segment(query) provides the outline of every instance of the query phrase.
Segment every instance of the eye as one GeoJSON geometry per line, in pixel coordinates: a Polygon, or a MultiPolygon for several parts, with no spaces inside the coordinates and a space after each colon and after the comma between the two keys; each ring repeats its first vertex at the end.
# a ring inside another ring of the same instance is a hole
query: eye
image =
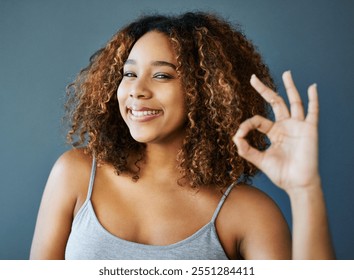
{"type": "Polygon", "coordinates": [[[165,73],[157,73],[152,77],[154,78],[164,80],[171,79],[174,78],[170,75],[165,73]]]}
{"type": "Polygon", "coordinates": [[[127,71],[123,73],[123,77],[129,77],[127,78],[136,77],[136,74],[135,73],[130,71],[127,71]]]}

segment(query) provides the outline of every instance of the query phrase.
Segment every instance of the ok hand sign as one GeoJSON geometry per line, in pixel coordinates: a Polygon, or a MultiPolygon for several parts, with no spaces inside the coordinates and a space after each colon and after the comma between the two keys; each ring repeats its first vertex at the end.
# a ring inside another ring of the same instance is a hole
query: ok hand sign
{"type": "Polygon", "coordinates": [[[275,116],[275,122],[257,115],[243,122],[239,128],[233,139],[237,146],[239,155],[241,156],[256,166],[261,170],[278,186],[288,192],[293,191],[299,188],[305,188],[319,183],[318,162],[318,115],[319,109],[317,92],[317,88],[315,84],[311,85],[308,90],[309,103],[307,115],[305,115],[301,99],[289,71],[283,73],[283,79],[290,105],[290,112],[282,98],[269,88],[262,83],[255,75],[252,75],[250,82],[251,84],[271,106],[275,116]],[[255,129],[267,135],[271,142],[271,146],[266,151],[260,151],[249,145],[245,138],[250,131],[255,129]]]}

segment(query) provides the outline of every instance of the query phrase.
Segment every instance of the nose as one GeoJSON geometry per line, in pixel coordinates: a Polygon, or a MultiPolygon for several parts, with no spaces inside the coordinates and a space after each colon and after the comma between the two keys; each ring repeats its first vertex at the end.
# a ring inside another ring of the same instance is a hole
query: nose
{"type": "Polygon", "coordinates": [[[129,96],[133,98],[142,99],[150,98],[151,96],[151,92],[147,85],[146,84],[142,79],[136,79],[129,91],[129,96]]]}

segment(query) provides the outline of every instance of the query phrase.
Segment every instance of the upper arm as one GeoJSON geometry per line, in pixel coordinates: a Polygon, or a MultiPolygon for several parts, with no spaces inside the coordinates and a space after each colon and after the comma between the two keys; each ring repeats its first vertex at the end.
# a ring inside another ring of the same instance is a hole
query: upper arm
{"type": "Polygon", "coordinates": [[[85,165],[85,157],[82,152],[73,150],[65,153],[60,157],[54,165],[49,176],[42,198],[31,248],[30,259],[64,259],[66,244],[71,230],[71,226],[73,219],[74,211],[81,193],[81,188],[88,180],[84,178],[89,177],[89,171],[85,165]]]}
{"type": "Polygon", "coordinates": [[[245,189],[240,191],[240,194],[238,207],[242,214],[242,239],[241,237],[239,248],[241,256],[245,259],[291,259],[291,235],[287,223],[278,207],[271,198],[256,188],[246,187],[245,189]]]}

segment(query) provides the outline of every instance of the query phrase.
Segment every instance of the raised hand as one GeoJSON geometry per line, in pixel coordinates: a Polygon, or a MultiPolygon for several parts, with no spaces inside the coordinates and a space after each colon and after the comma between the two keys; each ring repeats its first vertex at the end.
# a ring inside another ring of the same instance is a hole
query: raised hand
{"type": "Polygon", "coordinates": [[[320,180],[318,170],[318,115],[319,109],[317,92],[317,88],[315,84],[311,85],[308,90],[309,103],[307,115],[305,115],[301,99],[289,71],[283,73],[283,79],[290,105],[290,113],[283,99],[276,93],[266,86],[254,75],[250,79],[251,84],[271,106],[275,116],[275,122],[260,116],[255,116],[243,122],[239,128],[233,139],[238,149],[239,155],[255,165],[267,175],[273,183],[287,191],[292,191],[301,188],[303,188],[318,184],[320,180]],[[255,129],[267,135],[271,142],[271,146],[266,151],[260,151],[249,145],[245,138],[250,131],[255,129]]]}

